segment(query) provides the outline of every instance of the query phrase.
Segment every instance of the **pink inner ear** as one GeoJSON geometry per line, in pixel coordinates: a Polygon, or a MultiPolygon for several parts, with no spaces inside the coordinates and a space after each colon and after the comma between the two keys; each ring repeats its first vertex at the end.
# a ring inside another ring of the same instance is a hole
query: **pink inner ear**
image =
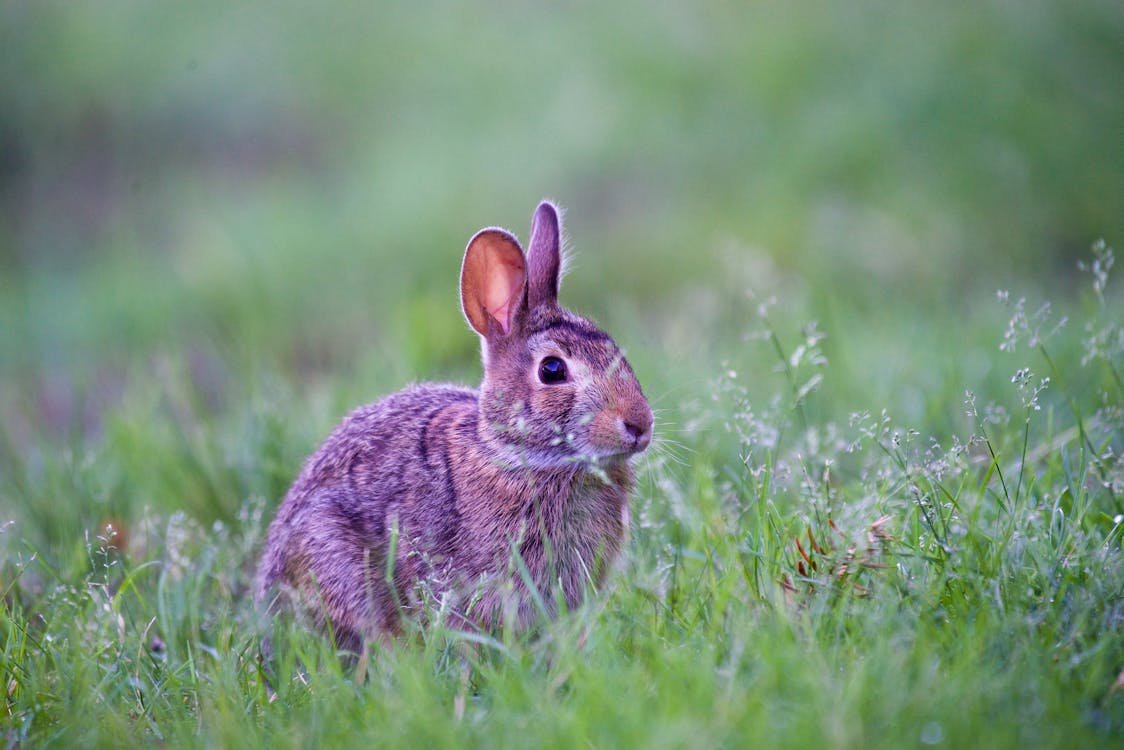
{"type": "Polygon", "coordinates": [[[521,290],[523,281],[523,268],[521,264],[515,265],[496,258],[494,265],[489,269],[485,299],[485,306],[488,311],[500,324],[505,335],[510,331],[514,307],[517,302],[516,298],[521,290]]]}

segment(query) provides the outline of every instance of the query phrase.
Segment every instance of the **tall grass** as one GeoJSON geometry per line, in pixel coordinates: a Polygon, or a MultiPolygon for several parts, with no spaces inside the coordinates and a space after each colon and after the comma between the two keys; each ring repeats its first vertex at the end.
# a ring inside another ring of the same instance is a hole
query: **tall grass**
{"type": "Polygon", "coordinates": [[[527,634],[465,635],[434,622],[356,662],[338,659],[329,638],[258,619],[247,592],[268,515],[316,434],[298,423],[324,423],[336,407],[327,399],[303,406],[276,383],[217,415],[208,409],[185,365],[169,364],[159,386],[140,383],[99,435],[76,435],[59,451],[10,446],[3,475],[19,513],[2,528],[3,609],[0,618],[1,725],[7,746],[325,746],[860,747],[1110,747],[1124,732],[1124,394],[1120,379],[1124,335],[1109,279],[1113,251],[1099,243],[1088,266],[1093,290],[1063,314],[1039,301],[1000,292],[1010,324],[991,333],[992,363],[1009,382],[985,398],[971,384],[931,405],[961,429],[933,435],[881,408],[857,409],[838,421],[821,417],[820,388],[833,372],[823,337],[849,340],[858,333],[810,324],[796,329],[774,304],[758,304],[742,355],[662,414],[661,441],[642,459],[629,552],[609,585],[585,606],[527,634]],[[267,631],[276,637],[276,663],[263,663],[257,643],[267,631]],[[172,512],[145,498],[173,492],[184,510],[172,512]],[[776,363],[771,389],[746,381],[766,374],[763,360],[776,363]]]}

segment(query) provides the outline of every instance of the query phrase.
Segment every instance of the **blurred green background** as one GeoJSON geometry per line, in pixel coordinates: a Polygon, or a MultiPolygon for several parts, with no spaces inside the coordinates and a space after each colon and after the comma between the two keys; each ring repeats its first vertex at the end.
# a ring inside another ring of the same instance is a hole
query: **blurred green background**
{"type": "MultiPolygon", "coordinates": [[[[790,349],[804,321],[818,320],[831,370],[812,409],[828,415],[888,406],[939,431],[962,418],[932,404],[958,403],[964,389],[1010,378],[990,365],[1008,312],[995,303],[995,289],[1076,297],[1077,261],[1097,238],[1118,242],[1123,228],[1124,5],[1090,2],[856,3],[301,3],[5,2],[0,9],[0,394],[9,482],[54,459],[44,445],[108,445],[118,468],[99,468],[97,495],[130,511],[147,505],[226,517],[252,492],[276,501],[303,457],[347,409],[418,379],[478,380],[477,342],[462,321],[456,294],[460,253],[475,229],[498,223],[525,237],[531,210],[544,195],[565,205],[574,258],[563,301],[598,320],[624,344],[669,432],[690,443],[693,406],[730,367],[775,392],[777,359],[753,343],[759,303],[775,296],[772,323],[790,349]],[[197,487],[208,459],[232,477],[228,486],[197,487]]],[[[42,526],[63,522],[28,497],[48,504],[62,489],[12,490],[42,526]]]]}

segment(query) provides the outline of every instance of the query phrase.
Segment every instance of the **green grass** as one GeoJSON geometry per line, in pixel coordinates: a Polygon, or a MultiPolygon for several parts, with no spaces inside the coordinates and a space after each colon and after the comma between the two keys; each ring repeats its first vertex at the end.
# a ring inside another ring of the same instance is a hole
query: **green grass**
{"type": "Polygon", "coordinates": [[[1107,244],[1120,246],[1121,15],[1113,3],[936,6],[819,3],[767,8],[639,3],[440,9],[198,5],[192,13],[136,1],[101,6],[7,5],[0,13],[0,734],[5,746],[390,747],[1115,747],[1124,732],[1124,299],[1107,244]],[[347,410],[419,380],[478,381],[478,345],[457,310],[456,273],[464,243],[480,225],[503,224],[524,236],[531,209],[545,195],[564,204],[575,257],[562,301],[595,318],[624,345],[657,414],[658,442],[639,460],[631,537],[619,568],[587,605],[527,634],[472,641],[436,621],[356,665],[339,661],[328,639],[280,624],[276,665],[260,663],[257,642],[275,627],[255,614],[248,591],[267,523],[301,463],[347,410]],[[262,669],[277,675],[271,702],[262,669]]]}
{"type": "Polygon", "coordinates": [[[881,413],[860,413],[841,423],[820,421],[803,386],[815,372],[832,377],[813,335],[803,358],[771,336],[750,347],[750,360],[783,361],[791,366],[772,378],[773,398],[752,397],[734,368],[693,390],[690,402],[672,410],[685,422],[662,425],[663,441],[642,462],[629,553],[610,585],[587,606],[525,637],[505,632],[476,649],[438,623],[377,654],[362,670],[340,664],[326,639],[284,627],[279,638],[277,701],[269,702],[256,642],[268,626],[256,619],[247,590],[268,514],[314,433],[293,434],[290,422],[324,422],[326,414],[279,388],[231,405],[225,416],[208,416],[183,363],[168,367],[160,396],[142,393],[115,412],[103,436],[54,453],[9,453],[7,497],[19,503],[19,519],[3,530],[5,591],[0,658],[7,685],[3,717],[9,743],[126,746],[145,741],[208,746],[413,745],[684,746],[1109,746],[1124,728],[1124,694],[1113,687],[1124,664],[1124,468],[1117,457],[1122,441],[1119,318],[1111,299],[1091,305],[1093,331],[1105,329],[1114,347],[1084,365],[1056,354],[1087,335],[1078,318],[1033,351],[1015,315],[1014,352],[992,356],[1055,374],[1042,392],[1038,373],[1009,384],[993,403],[956,397],[940,406],[964,417],[964,432],[932,437],[881,413]],[[116,518],[121,537],[95,531],[106,518],[116,518]],[[184,510],[169,513],[156,500],[176,496],[184,510]],[[1072,392],[1066,380],[1095,383],[1072,392]]]}

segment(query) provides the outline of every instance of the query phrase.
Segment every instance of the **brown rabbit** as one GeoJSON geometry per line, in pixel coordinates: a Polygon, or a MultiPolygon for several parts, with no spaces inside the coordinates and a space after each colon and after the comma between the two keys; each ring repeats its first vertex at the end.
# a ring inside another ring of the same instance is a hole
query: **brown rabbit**
{"type": "Polygon", "coordinates": [[[634,479],[627,460],[649,446],[654,418],[631,367],[611,338],[589,321],[558,306],[561,257],[559,212],[550,202],[542,202],[534,214],[527,256],[513,235],[499,228],[482,229],[467,244],[461,272],[461,303],[467,321],[482,338],[484,378],[479,391],[448,385],[417,385],[351,412],[307,461],[270,526],[257,580],[257,599],[271,611],[287,605],[314,622],[328,622],[340,646],[354,651],[367,639],[397,633],[402,612],[417,607],[420,583],[443,599],[458,626],[526,628],[544,610],[552,614],[561,600],[570,609],[580,604],[588,581],[599,585],[620,549],[629,519],[628,495],[634,479]]]}

